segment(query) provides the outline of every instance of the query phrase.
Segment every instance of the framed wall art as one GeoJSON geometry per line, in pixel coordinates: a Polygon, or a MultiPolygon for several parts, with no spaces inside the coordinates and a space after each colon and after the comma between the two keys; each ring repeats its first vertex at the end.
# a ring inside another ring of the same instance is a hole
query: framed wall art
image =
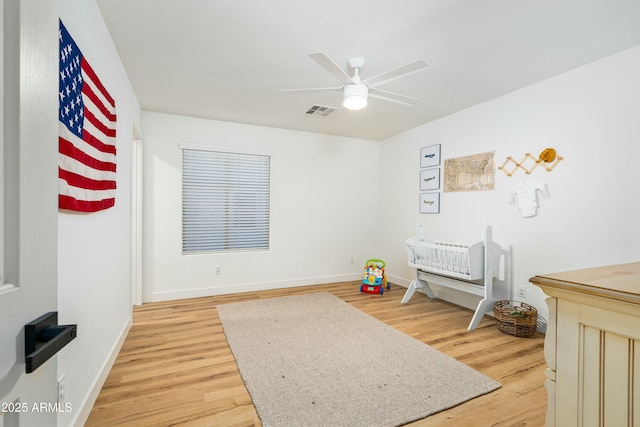
{"type": "Polygon", "coordinates": [[[422,214],[438,214],[440,211],[440,192],[435,192],[431,193],[420,193],[420,203],[419,212],[422,214]]]}
{"type": "Polygon", "coordinates": [[[420,150],[420,167],[423,168],[431,167],[440,165],[440,159],[441,145],[439,144],[430,146],[424,147],[420,150]]]}
{"type": "Polygon", "coordinates": [[[434,168],[430,169],[420,170],[420,191],[434,190],[438,190],[440,187],[440,168],[434,168]]]}

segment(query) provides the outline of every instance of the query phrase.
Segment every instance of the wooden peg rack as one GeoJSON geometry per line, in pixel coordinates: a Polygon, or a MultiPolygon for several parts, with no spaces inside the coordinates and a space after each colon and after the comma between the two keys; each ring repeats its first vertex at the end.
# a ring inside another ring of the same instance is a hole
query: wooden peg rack
{"type": "Polygon", "coordinates": [[[538,166],[542,166],[547,172],[551,172],[564,157],[557,155],[554,161],[547,165],[543,160],[535,156],[530,153],[526,153],[522,160],[518,163],[512,156],[508,156],[505,161],[498,169],[502,170],[509,178],[518,169],[522,169],[527,174],[531,174],[538,166]],[[513,166],[510,170],[507,170],[507,165],[512,162],[513,166]],[[531,166],[527,168],[526,164],[528,161],[533,162],[531,166]]]}

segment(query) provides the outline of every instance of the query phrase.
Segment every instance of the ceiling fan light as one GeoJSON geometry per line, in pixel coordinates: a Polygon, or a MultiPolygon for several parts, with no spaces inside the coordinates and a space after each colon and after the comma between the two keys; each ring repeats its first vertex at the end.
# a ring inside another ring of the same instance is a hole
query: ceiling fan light
{"type": "Polygon", "coordinates": [[[343,106],[348,109],[355,110],[359,110],[365,108],[367,105],[368,91],[368,87],[363,84],[348,84],[344,86],[343,93],[343,106]]]}
{"type": "Polygon", "coordinates": [[[343,99],[343,106],[348,109],[353,110],[359,110],[365,108],[367,104],[367,98],[357,95],[351,95],[353,96],[348,96],[343,99]]]}

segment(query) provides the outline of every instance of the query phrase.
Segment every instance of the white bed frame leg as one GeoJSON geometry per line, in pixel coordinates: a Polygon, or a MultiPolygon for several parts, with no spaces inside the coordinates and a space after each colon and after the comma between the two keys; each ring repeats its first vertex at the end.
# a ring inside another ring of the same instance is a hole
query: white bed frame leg
{"type": "Polygon", "coordinates": [[[493,290],[493,282],[494,276],[497,277],[497,267],[499,266],[501,253],[501,247],[492,240],[492,226],[487,226],[483,237],[484,247],[484,297],[479,303],[467,330],[471,331],[476,328],[482,319],[485,313],[493,310],[493,305],[496,301],[493,290]]]}
{"type": "Polygon", "coordinates": [[[485,313],[493,310],[493,301],[485,298],[480,301],[473,316],[468,328],[469,331],[474,330],[482,319],[485,313]]]}
{"type": "Polygon", "coordinates": [[[427,282],[419,279],[414,279],[409,286],[402,299],[401,304],[405,304],[409,301],[416,291],[418,289],[423,289],[429,298],[433,299],[436,297],[427,282]]]}

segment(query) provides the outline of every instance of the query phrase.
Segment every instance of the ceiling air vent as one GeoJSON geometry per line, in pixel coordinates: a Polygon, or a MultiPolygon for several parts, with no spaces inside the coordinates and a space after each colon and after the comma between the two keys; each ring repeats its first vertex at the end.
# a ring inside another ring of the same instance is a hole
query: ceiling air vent
{"type": "Polygon", "coordinates": [[[306,114],[325,117],[336,111],[336,107],[323,106],[319,105],[314,105],[306,111],[306,114]]]}

